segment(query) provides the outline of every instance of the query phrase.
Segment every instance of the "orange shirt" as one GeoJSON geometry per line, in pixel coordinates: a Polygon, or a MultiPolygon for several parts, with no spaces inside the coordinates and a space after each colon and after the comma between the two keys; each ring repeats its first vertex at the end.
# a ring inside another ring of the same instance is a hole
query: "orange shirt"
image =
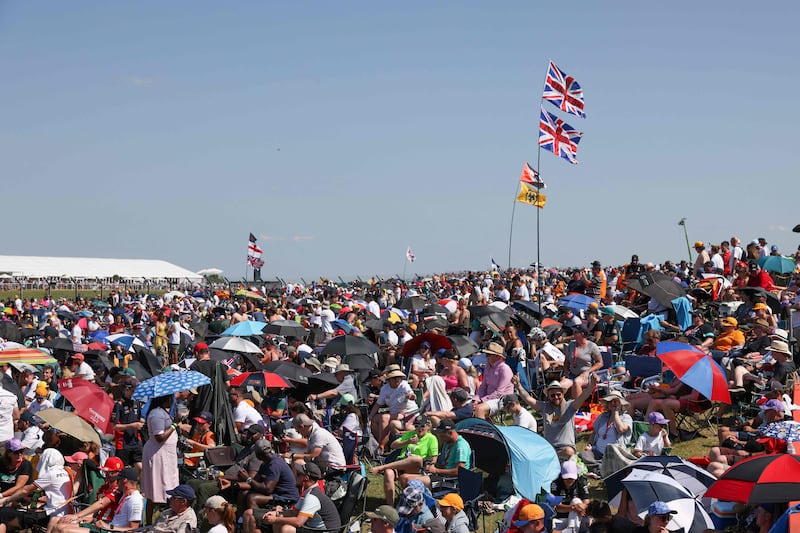
{"type": "Polygon", "coordinates": [[[724,331],[715,339],[714,346],[715,349],[727,352],[735,347],[744,345],[745,341],[744,333],[736,328],[729,331],[724,331]]]}

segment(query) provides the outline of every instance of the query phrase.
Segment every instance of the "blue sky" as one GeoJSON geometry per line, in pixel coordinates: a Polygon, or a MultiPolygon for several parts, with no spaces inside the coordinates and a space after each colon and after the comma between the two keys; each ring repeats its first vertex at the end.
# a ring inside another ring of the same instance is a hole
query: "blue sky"
{"type": "MultiPolygon", "coordinates": [[[[796,36],[797,4],[777,1],[766,7],[745,2],[629,3],[578,2],[553,6],[543,2],[81,2],[0,2],[0,158],[6,227],[2,249],[4,254],[165,259],[191,269],[219,267],[231,278],[243,275],[248,232],[254,232],[265,252],[264,278],[401,274],[409,244],[418,258],[406,273],[488,267],[490,257],[507,265],[510,212],[523,162],[536,163],[539,101],[548,60],[552,59],[585,88],[587,120],[549,109],[583,132],[577,167],[542,151],[540,168],[549,202],[540,214],[542,263],[562,265],[624,263],[635,252],[645,261],[686,258],[686,244],[677,220],[686,216],[690,239],[717,242],[735,234],[747,240],[761,236],[790,253],[800,241],[790,228],[799,223],[796,142],[799,41],[796,36]]],[[[536,258],[536,212],[520,203],[515,215],[512,265],[526,265],[536,258]]]]}

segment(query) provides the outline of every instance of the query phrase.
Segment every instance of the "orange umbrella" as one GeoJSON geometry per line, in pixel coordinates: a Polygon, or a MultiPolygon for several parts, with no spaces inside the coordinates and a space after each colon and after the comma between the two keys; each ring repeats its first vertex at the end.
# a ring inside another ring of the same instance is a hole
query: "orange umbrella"
{"type": "Polygon", "coordinates": [[[0,351],[0,363],[23,363],[36,365],[39,364],[50,364],[58,362],[52,356],[39,350],[28,348],[12,348],[0,351]]]}

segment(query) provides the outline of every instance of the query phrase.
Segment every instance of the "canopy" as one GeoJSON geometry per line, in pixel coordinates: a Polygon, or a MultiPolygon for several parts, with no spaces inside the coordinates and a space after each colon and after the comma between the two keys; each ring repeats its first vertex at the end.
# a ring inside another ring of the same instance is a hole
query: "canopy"
{"type": "Polygon", "coordinates": [[[468,442],[473,450],[477,467],[492,474],[502,475],[510,461],[512,481],[516,491],[524,498],[534,501],[542,491],[549,492],[551,484],[560,474],[560,466],[554,448],[540,435],[520,426],[496,426],[482,419],[468,418],[458,423],[455,428],[468,442]]]}

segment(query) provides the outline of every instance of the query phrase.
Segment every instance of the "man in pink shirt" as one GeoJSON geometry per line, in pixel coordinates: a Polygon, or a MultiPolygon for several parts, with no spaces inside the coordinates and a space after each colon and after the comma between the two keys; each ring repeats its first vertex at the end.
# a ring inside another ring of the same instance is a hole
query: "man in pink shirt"
{"type": "Polygon", "coordinates": [[[484,351],[487,357],[488,364],[483,373],[483,378],[475,396],[474,409],[475,416],[483,419],[500,411],[500,399],[507,394],[514,393],[514,387],[511,380],[513,374],[511,369],[505,362],[505,354],[501,345],[492,341],[484,351]]]}

